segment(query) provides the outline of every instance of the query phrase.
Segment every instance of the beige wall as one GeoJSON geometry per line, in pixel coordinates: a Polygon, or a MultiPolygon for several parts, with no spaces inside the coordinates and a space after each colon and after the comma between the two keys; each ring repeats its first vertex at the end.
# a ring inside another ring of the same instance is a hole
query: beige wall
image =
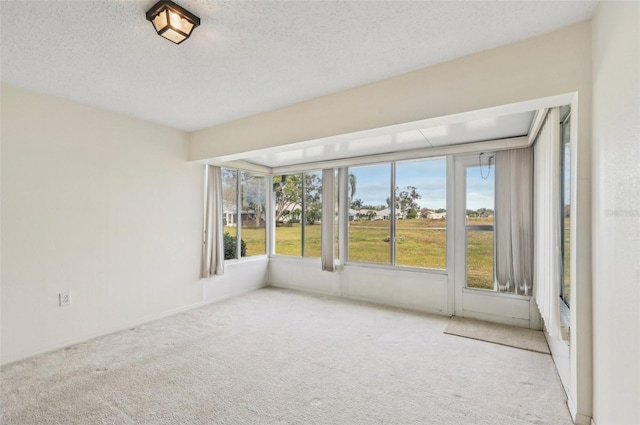
{"type": "Polygon", "coordinates": [[[199,270],[202,203],[202,166],[187,162],[188,134],[50,96],[2,86],[2,177],[2,236],[1,361],[5,363],[171,313],[202,301],[203,289],[198,277],[199,270]],[[58,308],[58,293],[64,290],[72,291],[73,305],[58,308]]]}
{"type": "Polygon", "coordinates": [[[536,38],[479,53],[396,77],[300,103],[287,107],[205,129],[192,133],[191,160],[198,160],[359,131],[503,105],[566,93],[580,91],[589,97],[590,77],[590,24],[585,22],[536,38]]]}
{"type": "Polygon", "coordinates": [[[597,425],[612,424],[640,424],[640,165],[640,2],[617,3],[602,2],[596,11],[593,22],[593,190],[594,325],[594,421],[597,425]]]}
{"type": "Polygon", "coordinates": [[[568,93],[575,93],[576,160],[574,206],[578,212],[572,232],[576,246],[572,274],[572,366],[569,398],[581,421],[591,416],[592,395],[595,424],[640,423],[639,393],[640,277],[640,230],[638,210],[640,195],[638,136],[640,132],[638,3],[601,3],[593,21],[386,80],[195,132],[187,153],[187,134],[62,100],[7,87],[2,90],[2,361],[6,362],[175,311],[202,300],[202,284],[197,280],[201,216],[201,167],[186,163],[184,159],[198,160],[568,93]],[[57,308],[57,293],[64,289],[72,290],[75,302],[71,307],[57,308]],[[592,252],[595,296],[592,300],[592,252]],[[592,365],[592,306],[594,329],[592,365]],[[592,370],[597,384],[592,390],[592,370]],[[591,105],[594,98],[593,124],[591,105]]]}
{"type": "Polygon", "coordinates": [[[417,71],[265,113],[194,132],[191,136],[190,160],[202,160],[298,142],[510,104],[569,93],[573,93],[575,165],[573,203],[577,211],[572,229],[574,241],[572,285],[571,371],[566,373],[570,409],[578,422],[587,423],[591,415],[592,396],[591,235],[591,22],[584,22],[542,36],[483,52],[417,71]]]}

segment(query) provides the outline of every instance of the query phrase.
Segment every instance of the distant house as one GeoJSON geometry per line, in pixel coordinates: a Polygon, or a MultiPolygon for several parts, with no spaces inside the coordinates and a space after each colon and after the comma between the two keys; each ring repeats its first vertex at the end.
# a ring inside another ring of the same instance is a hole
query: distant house
{"type": "Polygon", "coordinates": [[[223,219],[224,217],[223,226],[233,227],[237,226],[236,225],[236,214],[237,208],[234,203],[224,202],[223,205],[223,219]]]}
{"type": "MultiPolygon", "coordinates": [[[[391,212],[390,208],[385,208],[385,209],[378,211],[376,211],[376,220],[390,220],[391,218],[391,212]]],[[[403,219],[405,218],[401,211],[398,209],[396,209],[396,219],[403,219]]]]}
{"type": "MultiPolygon", "coordinates": [[[[236,205],[233,203],[224,202],[223,207],[223,225],[226,227],[237,227],[237,212],[236,214],[237,209],[236,205]]],[[[246,226],[248,222],[253,222],[256,226],[260,227],[264,225],[264,213],[259,214],[258,222],[256,216],[256,212],[253,208],[248,210],[243,210],[241,213],[241,219],[245,226],[246,226]]]]}
{"type": "Polygon", "coordinates": [[[429,219],[435,219],[437,220],[446,219],[446,212],[439,213],[431,212],[427,215],[428,220],[429,219]]]}

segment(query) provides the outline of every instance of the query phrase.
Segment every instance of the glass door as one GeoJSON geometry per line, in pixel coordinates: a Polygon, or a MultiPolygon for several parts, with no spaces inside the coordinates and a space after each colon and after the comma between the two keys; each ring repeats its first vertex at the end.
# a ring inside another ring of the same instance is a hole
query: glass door
{"type": "Polygon", "coordinates": [[[507,293],[499,292],[496,284],[495,271],[496,242],[494,225],[501,219],[495,215],[495,185],[496,181],[494,153],[484,153],[480,154],[462,155],[454,159],[455,170],[454,223],[454,283],[453,294],[454,314],[458,316],[490,321],[525,327],[530,327],[530,297],[507,293]]]}

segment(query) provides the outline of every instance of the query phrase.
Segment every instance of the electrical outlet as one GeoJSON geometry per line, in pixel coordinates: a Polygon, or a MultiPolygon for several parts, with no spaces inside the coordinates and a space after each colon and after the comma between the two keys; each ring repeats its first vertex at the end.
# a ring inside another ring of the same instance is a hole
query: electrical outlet
{"type": "Polygon", "coordinates": [[[67,306],[71,305],[71,295],[70,291],[64,291],[59,294],[59,306],[67,306]]]}

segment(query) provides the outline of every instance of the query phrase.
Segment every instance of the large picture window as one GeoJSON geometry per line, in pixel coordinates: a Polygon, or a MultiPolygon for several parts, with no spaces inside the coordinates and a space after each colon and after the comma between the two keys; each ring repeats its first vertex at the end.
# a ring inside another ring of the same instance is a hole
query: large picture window
{"type": "Polygon", "coordinates": [[[348,189],[350,209],[349,208],[348,261],[387,264],[399,266],[441,269],[446,269],[446,158],[434,158],[349,168],[349,180],[348,189]]]}

